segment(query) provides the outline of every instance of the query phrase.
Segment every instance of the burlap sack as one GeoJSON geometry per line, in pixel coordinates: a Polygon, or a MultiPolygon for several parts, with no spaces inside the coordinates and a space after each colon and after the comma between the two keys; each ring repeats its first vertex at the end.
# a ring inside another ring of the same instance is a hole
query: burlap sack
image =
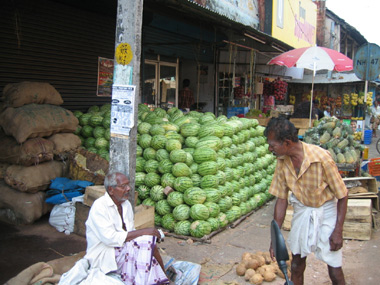
{"type": "Polygon", "coordinates": [[[18,83],[11,83],[6,85],[3,90],[3,99],[6,106],[11,107],[20,107],[24,105],[31,104],[42,104],[61,105],[63,102],[62,98],[60,94],[53,86],[48,83],[40,82],[22,82],[18,83]]]}
{"type": "Polygon", "coordinates": [[[0,114],[0,123],[5,133],[14,137],[18,143],[22,143],[29,138],[50,136],[53,134],[61,132],[69,132],[73,133],[77,128],[78,124],[78,120],[71,111],[65,109],[58,106],[48,105],[29,104],[18,108],[14,108],[10,107],[0,114]]]}
{"type": "Polygon", "coordinates": [[[23,193],[8,186],[4,181],[5,180],[0,180],[0,220],[12,224],[31,224],[47,213],[52,209],[53,205],[45,204],[45,192],[38,192],[33,194],[27,193],[23,193]]]}
{"type": "Polygon", "coordinates": [[[54,145],[54,150],[53,152],[56,158],[64,160],[64,159],[68,158],[68,155],[73,152],[81,145],[81,141],[79,137],[77,135],[70,133],[57,133],[59,134],[55,134],[48,138],[49,142],[50,140],[54,145]]]}
{"type": "Polygon", "coordinates": [[[11,165],[7,163],[4,163],[0,162],[0,179],[4,179],[7,168],[11,165]]]}
{"type": "Polygon", "coordinates": [[[9,136],[0,136],[0,161],[5,163],[22,165],[27,166],[35,165],[43,162],[53,160],[54,154],[53,156],[54,144],[52,141],[42,138],[35,138],[27,140],[23,144],[19,144],[13,137],[9,136]]]}
{"type": "Polygon", "coordinates": [[[33,166],[28,166],[12,165],[8,167],[4,179],[7,184],[13,188],[18,190],[22,192],[34,193],[48,189],[51,181],[57,177],[62,177],[65,170],[65,166],[62,162],[54,161],[46,162],[33,166]]]}

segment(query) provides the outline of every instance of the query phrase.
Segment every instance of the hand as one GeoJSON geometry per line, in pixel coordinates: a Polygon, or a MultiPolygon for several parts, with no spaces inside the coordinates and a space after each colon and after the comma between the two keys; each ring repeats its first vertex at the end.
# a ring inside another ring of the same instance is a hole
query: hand
{"type": "Polygon", "coordinates": [[[329,239],[330,249],[332,251],[337,251],[341,249],[343,245],[343,240],[342,233],[334,230],[329,239]]]}

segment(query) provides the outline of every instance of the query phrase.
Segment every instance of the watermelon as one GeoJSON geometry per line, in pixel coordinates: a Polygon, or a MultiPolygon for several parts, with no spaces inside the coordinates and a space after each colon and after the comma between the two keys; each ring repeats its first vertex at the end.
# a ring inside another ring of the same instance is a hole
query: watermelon
{"type": "Polygon", "coordinates": [[[176,223],[175,222],[175,218],[174,220],[173,214],[169,213],[167,214],[165,214],[162,218],[161,223],[164,228],[170,231],[173,231],[176,223]]]}
{"type": "Polygon", "coordinates": [[[226,181],[226,176],[224,172],[220,170],[218,170],[215,176],[218,178],[218,181],[220,185],[224,185],[226,181]]]}
{"type": "Polygon", "coordinates": [[[189,177],[177,177],[175,180],[173,185],[176,190],[182,193],[183,193],[189,188],[193,187],[193,180],[189,177]]]}
{"type": "Polygon", "coordinates": [[[95,145],[95,143],[96,139],[92,137],[90,137],[86,139],[84,144],[86,148],[94,147],[95,145]]]}
{"type": "Polygon", "coordinates": [[[91,116],[89,120],[89,125],[93,127],[100,126],[102,126],[103,117],[100,115],[95,114],[91,116]]]}
{"type": "Polygon", "coordinates": [[[216,151],[208,147],[203,147],[201,148],[196,148],[193,154],[193,158],[195,162],[199,164],[203,162],[210,161],[216,161],[217,159],[217,155],[216,151]]]}
{"type": "Polygon", "coordinates": [[[200,187],[200,183],[202,178],[200,175],[193,172],[194,174],[191,175],[191,178],[193,182],[193,186],[196,187],[200,187]]]}
{"type": "Polygon", "coordinates": [[[186,158],[185,162],[190,168],[193,163],[193,157],[191,153],[187,152],[186,153],[186,158]]]}
{"type": "Polygon", "coordinates": [[[164,149],[166,145],[167,138],[163,135],[154,135],[152,138],[151,143],[151,147],[155,149],[155,150],[164,149]]]}
{"type": "Polygon", "coordinates": [[[193,174],[197,174],[198,172],[198,164],[194,162],[190,165],[190,169],[193,174]]]}
{"type": "Polygon", "coordinates": [[[82,114],[84,115],[80,116],[79,120],[79,124],[82,126],[85,126],[89,124],[89,121],[92,115],[93,114],[82,114]]]}
{"type": "Polygon", "coordinates": [[[211,228],[211,232],[218,230],[220,227],[220,223],[218,219],[217,218],[209,217],[211,218],[207,219],[207,222],[210,224],[211,228]]]}
{"type": "Polygon", "coordinates": [[[220,212],[220,208],[218,204],[213,202],[207,202],[207,201],[203,204],[208,208],[210,215],[210,217],[216,217],[218,216],[220,212]]]}
{"type": "Polygon", "coordinates": [[[207,162],[200,163],[198,166],[198,173],[202,176],[209,175],[213,175],[217,173],[218,169],[217,163],[213,161],[205,161],[207,162]]]}
{"type": "Polygon", "coordinates": [[[170,173],[166,173],[162,175],[161,180],[161,186],[165,187],[169,186],[169,187],[173,188],[174,182],[176,178],[175,176],[174,176],[170,173]]]}
{"type": "Polygon", "coordinates": [[[184,192],[184,199],[185,203],[191,206],[195,204],[200,204],[204,203],[207,197],[205,191],[200,188],[196,187],[191,187],[184,192]]]}
{"type": "Polygon", "coordinates": [[[165,149],[160,149],[156,151],[156,159],[157,161],[161,161],[165,159],[169,159],[169,152],[165,149]]]}
{"type": "Polygon", "coordinates": [[[174,229],[175,234],[180,235],[186,236],[190,235],[190,230],[191,222],[184,220],[185,221],[180,221],[175,224],[174,229]]]}
{"type": "Polygon", "coordinates": [[[86,149],[88,150],[88,151],[93,153],[97,153],[97,149],[94,147],[90,147],[86,149]]]}
{"type": "Polygon", "coordinates": [[[76,130],[75,130],[74,134],[79,136],[81,133],[82,126],[78,125],[76,130]]]}
{"type": "Polygon", "coordinates": [[[148,134],[143,134],[139,136],[138,140],[138,144],[144,149],[148,148],[148,146],[149,148],[151,143],[152,137],[148,134]]]}
{"type": "Polygon", "coordinates": [[[179,141],[175,139],[168,139],[165,146],[166,150],[170,153],[172,151],[176,149],[182,149],[182,143],[179,141]]]}
{"type": "Polygon", "coordinates": [[[202,189],[209,188],[217,188],[219,184],[219,180],[217,176],[215,175],[206,175],[201,178],[200,188],[201,187],[202,189]]]}
{"type": "Polygon", "coordinates": [[[198,134],[200,127],[200,125],[196,123],[186,123],[181,126],[180,131],[181,135],[186,138],[189,137],[196,137],[198,134]]]}
{"type": "Polygon", "coordinates": [[[222,198],[218,201],[219,208],[220,206],[220,211],[225,213],[228,210],[232,207],[232,199],[228,196],[226,196],[222,198]]]}
{"type": "Polygon", "coordinates": [[[144,171],[144,168],[146,161],[145,159],[141,157],[137,157],[136,160],[136,172],[140,172],[144,171]]]}
{"type": "Polygon", "coordinates": [[[228,221],[227,217],[225,213],[220,213],[217,217],[217,218],[219,221],[220,228],[222,228],[228,225],[228,221]]]}
{"type": "Polygon", "coordinates": [[[172,208],[167,201],[168,200],[160,200],[156,202],[155,207],[155,211],[159,214],[163,216],[172,212],[172,208]]]}
{"type": "Polygon", "coordinates": [[[93,130],[93,137],[96,138],[104,137],[105,132],[105,128],[104,128],[100,126],[96,126],[93,130]]]}
{"type": "Polygon", "coordinates": [[[231,196],[232,200],[232,203],[234,206],[238,206],[241,202],[241,194],[238,192],[234,192],[231,196]]]}
{"type": "Polygon", "coordinates": [[[209,212],[208,207],[202,204],[196,204],[190,207],[190,217],[194,220],[207,220],[209,217],[209,212]]]}
{"type": "Polygon", "coordinates": [[[137,144],[136,151],[136,156],[138,157],[142,156],[143,152],[143,149],[138,145],[137,144]]]}
{"type": "Polygon", "coordinates": [[[174,163],[181,162],[186,162],[187,157],[187,153],[184,150],[180,149],[176,149],[172,151],[171,151],[169,156],[170,160],[174,163]]]}
{"type": "Polygon", "coordinates": [[[160,125],[156,124],[152,126],[151,127],[149,131],[149,132],[151,136],[160,135],[164,135],[166,133],[165,129],[160,125]]]}
{"type": "Polygon", "coordinates": [[[156,173],[152,173],[154,172],[146,174],[144,181],[144,184],[148,186],[148,187],[152,187],[156,185],[159,185],[161,181],[161,176],[156,173]]]}
{"type": "Polygon", "coordinates": [[[190,148],[195,148],[196,145],[199,140],[198,138],[193,136],[190,136],[186,138],[185,141],[185,145],[190,148]]]}
{"type": "MultiPolygon", "coordinates": [[[[160,185],[156,185],[152,187],[150,191],[150,197],[152,200],[157,202],[158,201],[163,200],[165,196],[164,191],[164,187],[163,187],[160,185]]],[[[164,214],[158,213],[162,215],[164,214]]]]}
{"type": "Polygon", "coordinates": [[[92,137],[93,133],[93,127],[89,126],[90,125],[86,125],[82,127],[81,131],[81,135],[85,138],[87,138],[92,137]]]}
{"type": "Polygon", "coordinates": [[[102,124],[100,125],[106,129],[109,129],[111,124],[111,122],[110,117],[103,117],[102,124]]]}
{"type": "Polygon", "coordinates": [[[211,226],[205,221],[197,220],[192,223],[190,227],[190,232],[191,236],[199,238],[201,238],[211,232],[211,226]]]}
{"type": "Polygon", "coordinates": [[[170,206],[175,207],[179,205],[183,204],[183,193],[175,191],[172,192],[168,194],[170,195],[167,196],[167,200],[170,206]]]}
{"type": "Polygon", "coordinates": [[[149,197],[150,197],[150,190],[147,186],[143,185],[142,185],[137,188],[138,196],[139,198],[143,200],[149,197]]]}
{"type": "Polygon", "coordinates": [[[100,111],[100,107],[96,105],[92,105],[94,106],[89,107],[88,111],[86,112],[91,113],[99,112],[100,111]]]}
{"type": "Polygon", "coordinates": [[[137,129],[138,133],[141,134],[149,134],[150,129],[152,126],[152,125],[146,122],[142,122],[138,124],[137,129]]]}
{"type": "Polygon", "coordinates": [[[155,200],[154,202],[150,197],[147,198],[142,201],[142,203],[143,205],[152,206],[154,207],[156,204],[155,200]]]}
{"type": "Polygon", "coordinates": [[[190,208],[189,206],[185,204],[181,204],[181,205],[176,206],[173,211],[173,215],[176,220],[180,221],[184,220],[188,220],[190,217],[190,208]]]}
{"type": "Polygon", "coordinates": [[[206,195],[206,202],[213,202],[217,203],[221,198],[221,195],[218,189],[212,188],[204,188],[203,190],[205,191],[206,195]]]}
{"type": "Polygon", "coordinates": [[[184,142],[184,138],[178,133],[174,131],[169,131],[167,132],[166,132],[165,136],[168,140],[173,139],[178,140],[182,145],[184,142]]]}
{"type": "Polygon", "coordinates": [[[196,143],[196,144],[195,148],[208,147],[214,149],[212,150],[218,151],[223,145],[221,139],[215,136],[207,136],[202,138],[196,143]]]}
{"type": "Polygon", "coordinates": [[[145,160],[152,160],[156,158],[156,151],[152,148],[149,147],[143,150],[143,156],[145,160]]]}
{"type": "Polygon", "coordinates": [[[165,129],[166,133],[168,131],[173,131],[177,132],[179,131],[179,127],[173,123],[167,122],[162,123],[161,126],[165,129]]]}
{"type": "Polygon", "coordinates": [[[167,173],[171,173],[173,165],[173,164],[169,159],[165,159],[161,161],[158,164],[158,171],[163,174],[167,173]]]}
{"type": "Polygon", "coordinates": [[[83,114],[84,113],[78,110],[74,110],[76,111],[73,111],[73,115],[77,118],[79,119],[83,114]]]}
{"type": "Polygon", "coordinates": [[[144,184],[145,182],[146,173],[142,172],[136,172],[135,177],[135,186],[137,186],[137,187],[144,184]]]}
{"type": "Polygon", "coordinates": [[[192,174],[191,169],[184,163],[179,162],[179,163],[174,164],[173,168],[172,169],[172,174],[177,177],[187,176],[191,176],[192,174]]]}

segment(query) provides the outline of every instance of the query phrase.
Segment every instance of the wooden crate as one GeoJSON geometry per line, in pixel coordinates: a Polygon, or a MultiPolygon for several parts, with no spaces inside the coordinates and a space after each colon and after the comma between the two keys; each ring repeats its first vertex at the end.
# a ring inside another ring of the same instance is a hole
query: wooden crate
{"type": "Polygon", "coordinates": [[[360,182],[360,186],[363,187],[369,191],[367,193],[363,193],[349,194],[348,198],[351,199],[368,199],[372,200],[372,207],[379,211],[380,209],[378,191],[378,184],[375,178],[373,177],[351,177],[347,178],[343,178],[343,180],[348,187],[350,183],[355,182],[360,182]]]}
{"type": "Polygon", "coordinates": [[[348,202],[347,212],[344,224],[343,231],[343,239],[371,240],[372,226],[372,199],[349,199],[348,202]]]}
{"type": "MultiPolygon", "coordinates": [[[[135,207],[134,222],[136,229],[148,228],[149,227],[154,227],[154,206],[140,205],[135,207]]],[[[75,203],[76,210],[75,214],[74,227],[74,233],[86,237],[86,230],[85,223],[87,219],[90,210],[90,206],[88,206],[82,203],[75,203]]]]}
{"type": "Polygon", "coordinates": [[[267,126],[268,122],[269,122],[269,118],[265,117],[245,117],[250,119],[254,119],[258,120],[260,126],[267,126]]]}
{"type": "Polygon", "coordinates": [[[308,129],[309,128],[302,128],[298,129],[298,135],[303,136],[308,129]]]}
{"type": "MultiPolygon", "coordinates": [[[[290,121],[291,122],[294,124],[295,128],[300,129],[308,129],[309,127],[309,119],[303,118],[291,118],[290,121]]],[[[311,127],[313,127],[313,124],[314,120],[311,120],[311,127]]]]}
{"type": "Polygon", "coordinates": [[[87,205],[87,206],[91,207],[94,201],[98,198],[104,195],[106,191],[104,185],[97,185],[95,186],[90,186],[86,187],[85,191],[83,204],[87,205]]]}

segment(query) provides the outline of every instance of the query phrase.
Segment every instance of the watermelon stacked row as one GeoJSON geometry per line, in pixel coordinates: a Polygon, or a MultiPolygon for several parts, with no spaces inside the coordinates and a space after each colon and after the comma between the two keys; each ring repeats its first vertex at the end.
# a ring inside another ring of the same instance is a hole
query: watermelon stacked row
{"type": "Polygon", "coordinates": [[[79,136],[82,142],[82,146],[89,151],[96,153],[105,159],[109,160],[109,152],[110,130],[111,104],[105,104],[101,106],[94,105],[89,108],[87,114],[80,111],[73,111],[74,115],[78,118],[79,122],[79,126],[75,133],[75,134],[79,136]]]}
{"type": "Polygon", "coordinates": [[[174,107],[166,111],[158,107],[152,111],[147,106],[140,104],[138,111],[138,127],[135,182],[138,195],[138,203],[155,206],[155,224],[177,234],[201,237],[229,224],[263,204],[272,197],[267,191],[270,184],[275,167],[275,158],[269,151],[263,133],[265,128],[258,125],[258,121],[254,119],[221,116],[217,117],[211,112],[201,113],[192,111],[185,115],[182,111],[174,107]],[[167,196],[164,193],[164,188],[168,186],[175,190],[167,196]]]}

